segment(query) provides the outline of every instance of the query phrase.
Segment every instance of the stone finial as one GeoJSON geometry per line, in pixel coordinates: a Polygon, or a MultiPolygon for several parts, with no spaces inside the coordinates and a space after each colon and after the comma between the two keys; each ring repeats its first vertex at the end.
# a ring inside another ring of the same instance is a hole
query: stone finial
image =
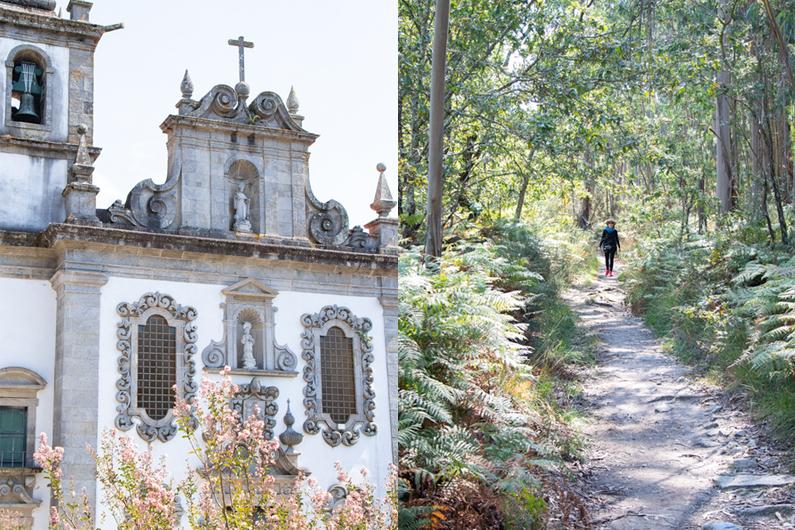
{"type": "Polygon", "coordinates": [[[194,90],[194,86],[187,69],[180,84],[180,89],[182,93],[182,99],[175,105],[179,110],[179,115],[185,115],[195,110],[197,103],[191,99],[194,90]]]}
{"type": "Polygon", "coordinates": [[[180,88],[184,99],[190,99],[192,95],[194,90],[194,86],[189,74],[188,70],[186,69],[183,79],[180,85],[180,88]]]}
{"type": "Polygon", "coordinates": [[[86,137],[87,126],[81,123],[75,127],[79,138],[79,142],[75,162],[70,169],[72,179],[63,190],[62,195],[66,200],[65,204],[67,216],[65,223],[78,224],[94,226],[102,226],[96,215],[96,196],[100,189],[92,184],[93,163],[88,149],[86,137]]]}
{"type": "Polygon", "coordinates": [[[86,138],[87,126],[81,123],[76,126],[76,130],[79,136],[79,144],[75,164],[85,166],[92,166],[93,164],[88,151],[86,138]]]}
{"type": "Polygon", "coordinates": [[[291,86],[290,92],[286,102],[286,105],[290,114],[297,114],[298,112],[300,103],[297,97],[293,86],[291,86]]]}
{"type": "Polygon", "coordinates": [[[370,206],[370,208],[378,213],[380,218],[388,217],[392,209],[397,205],[397,201],[393,200],[386,178],[384,174],[386,167],[383,163],[378,163],[377,168],[380,174],[374,201],[370,206]]]}
{"type": "Polygon", "coordinates": [[[303,435],[291,428],[295,421],[295,419],[290,410],[290,401],[288,398],[287,403],[287,411],[283,419],[284,423],[287,425],[287,429],[283,433],[278,436],[282,444],[287,447],[285,453],[289,454],[293,453],[293,446],[298,445],[303,439],[303,435]]]}

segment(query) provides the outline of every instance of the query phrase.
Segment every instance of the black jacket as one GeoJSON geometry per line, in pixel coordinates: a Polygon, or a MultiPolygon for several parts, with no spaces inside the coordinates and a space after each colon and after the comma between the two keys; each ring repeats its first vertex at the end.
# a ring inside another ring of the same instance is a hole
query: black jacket
{"type": "Polygon", "coordinates": [[[615,251],[620,248],[620,243],[618,234],[618,230],[608,231],[606,227],[603,231],[602,237],[599,246],[604,249],[605,245],[610,245],[613,249],[615,251]]]}

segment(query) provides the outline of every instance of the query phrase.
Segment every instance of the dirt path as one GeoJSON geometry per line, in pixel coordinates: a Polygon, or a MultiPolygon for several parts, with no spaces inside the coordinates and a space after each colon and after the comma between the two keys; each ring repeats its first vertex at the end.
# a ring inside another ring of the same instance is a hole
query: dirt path
{"type": "Polygon", "coordinates": [[[632,317],[623,305],[624,293],[620,290],[617,278],[601,275],[590,286],[569,290],[565,296],[585,325],[600,338],[600,363],[594,374],[583,382],[584,408],[590,420],[585,430],[590,442],[583,474],[585,494],[594,529],[636,530],[669,528],[678,529],[719,529],[718,521],[732,523],[743,529],[794,529],[792,482],[780,460],[781,451],[765,442],[760,429],[751,425],[745,414],[734,406],[725,394],[691,376],[689,370],[661,352],[660,343],[638,318],[632,317]],[[757,482],[761,480],[769,486],[740,486],[736,481],[757,482]]]}

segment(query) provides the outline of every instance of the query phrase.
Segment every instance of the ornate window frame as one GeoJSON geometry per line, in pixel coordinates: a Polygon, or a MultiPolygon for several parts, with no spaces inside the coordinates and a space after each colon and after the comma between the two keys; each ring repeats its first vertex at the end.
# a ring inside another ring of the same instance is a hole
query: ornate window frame
{"type": "Polygon", "coordinates": [[[51,59],[43,49],[29,44],[23,44],[13,48],[8,55],[5,63],[6,69],[6,88],[4,118],[5,127],[46,131],[52,131],[52,118],[53,96],[54,90],[51,85],[55,82],[54,70],[51,59]],[[18,121],[13,120],[11,111],[13,76],[14,64],[21,55],[33,61],[42,66],[43,78],[41,101],[41,123],[37,124],[18,121]]]}
{"type": "Polygon", "coordinates": [[[306,383],[304,390],[304,402],[307,418],[303,424],[304,432],[313,435],[322,432],[323,439],[334,448],[340,444],[351,446],[357,442],[361,433],[371,437],[377,433],[377,426],[374,422],[375,394],[373,387],[373,370],[371,366],[374,360],[372,343],[366,332],[372,329],[371,319],[357,317],[347,308],[334,305],[323,307],[319,313],[305,314],[301,318],[301,322],[305,329],[301,335],[302,357],[307,362],[302,375],[306,383]],[[347,338],[353,338],[354,376],[357,414],[351,414],[345,424],[337,424],[329,413],[323,412],[321,365],[322,367],[321,338],[333,327],[338,327],[347,338]]]}
{"type": "Polygon", "coordinates": [[[160,420],[151,419],[146,411],[137,407],[138,377],[138,325],[145,325],[151,316],[158,315],[166,319],[169,326],[176,327],[176,383],[182,398],[191,404],[194,400],[199,386],[193,381],[196,374],[194,355],[197,351],[196,342],[198,338],[194,321],[197,317],[197,310],[190,306],[178,305],[171,295],[151,292],[143,295],[138,302],[120,303],[117,307],[117,312],[122,318],[118,325],[117,335],[118,339],[117,347],[121,353],[118,359],[118,370],[121,375],[116,384],[118,391],[116,397],[120,404],[116,408],[119,413],[115,420],[116,427],[124,431],[130,430],[135,424],[138,435],[149,442],[159,439],[164,442],[173,439],[177,432],[177,426],[174,420],[173,410],[160,420]]]}

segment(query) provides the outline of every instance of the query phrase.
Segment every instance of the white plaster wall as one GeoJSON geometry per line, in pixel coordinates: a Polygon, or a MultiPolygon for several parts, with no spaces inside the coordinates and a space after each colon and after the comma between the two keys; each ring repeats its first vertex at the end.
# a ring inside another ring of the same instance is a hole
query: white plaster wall
{"type": "MultiPolygon", "coordinates": [[[[0,326],[2,330],[3,340],[0,346],[0,368],[15,366],[24,367],[37,373],[47,382],[47,386],[38,393],[39,405],[36,411],[36,433],[46,433],[50,442],[52,438],[53,410],[53,393],[55,354],[56,294],[48,281],[0,278],[0,326]]],[[[47,530],[50,494],[43,476],[37,476],[33,498],[42,500],[42,504],[34,513],[35,524],[33,530],[47,530]]]]}
{"type": "MultiPolygon", "coordinates": [[[[0,58],[4,64],[9,58],[9,54],[14,47],[21,45],[32,45],[44,51],[49,57],[54,73],[46,78],[47,90],[47,97],[52,99],[52,128],[47,139],[53,141],[66,141],[68,134],[68,98],[69,52],[68,47],[62,47],[36,42],[19,40],[6,37],[0,40],[0,58]]],[[[7,83],[6,76],[8,71],[3,66],[2,71],[3,76],[0,85],[0,101],[3,107],[0,117],[1,123],[5,128],[5,107],[7,83]]]]}
{"type": "MultiPolygon", "coordinates": [[[[301,433],[304,419],[303,390],[305,384],[301,374],[306,363],[301,358],[300,335],[303,329],[299,318],[305,313],[316,313],[325,305],[335,304],[348,307],[359,317],[369,317],[373,322],[372,336],[376,361],[373,365],[377,407],[375,411],[379,432],[375,437],[362,436],[354,447],[339,446],[333,449],[324,442],[321,435],[310,436],[305,433],[303,442],[294,449],[300,453],[299,466],[310,470],[320,486],[326,489],[337,483],[333,462],[340,460],[344,469],[358,477],[358,470],[364,466],[371,471],[370,479],[379,487],[378,496],[384,496],[383,485],[391,457],[386,362],[382,309],[377,299],[302,293],[282,291],[275,299],[275,336],[278,343],[289,347],[298,358],[298,376],[294,378],[262,378],[267,386],[273,385],[279,388],[276,435],[285,430],[283,418],[287,408],[287,399],[291,399],[291,410],[296,419],[295,429],[301,433]]],[[[197,309],[198,352],[195,357],[201,374],[201,352],[212,340],[219,341],[223,338],[223,312],[219,305],[225,300],[221,292],[228,285],[201,285],[184,283],[120,278],[112,278],[102,289],[100,345],[99,430],[114,427],[116,400],[117,361],[118,357],[116,330],[119,319],[115,309],[119,303],[137,301],[144,293],[157,291],[171,295],[180,305],[190,305],[197,309]]],[[[184,477],[189,448],[185,441],[178,437],[166,443],[156,441],[152,444],[154,456],[166,455],[171,469],[178,480],[184,477]]],[[[133,428],[126,433],[138,441],[141,448],[146,447],[133,428]]],[[[240,384],[250,382],[251,377],[234,376],[233,381],[240,384]]],[[[195,469],[196,460],[189,460],[195,469]]]]}
{"type": "Polygon", "coordinates": [[[66,217],[64,200],[61,194],[67,183],[67,161],[47,158],[34,157],[21,154],[3,153],[0,157],[0,198],[0,228],[9,230],[32,231],[43,231],[51,222],[62,222],[66,217]]]}

